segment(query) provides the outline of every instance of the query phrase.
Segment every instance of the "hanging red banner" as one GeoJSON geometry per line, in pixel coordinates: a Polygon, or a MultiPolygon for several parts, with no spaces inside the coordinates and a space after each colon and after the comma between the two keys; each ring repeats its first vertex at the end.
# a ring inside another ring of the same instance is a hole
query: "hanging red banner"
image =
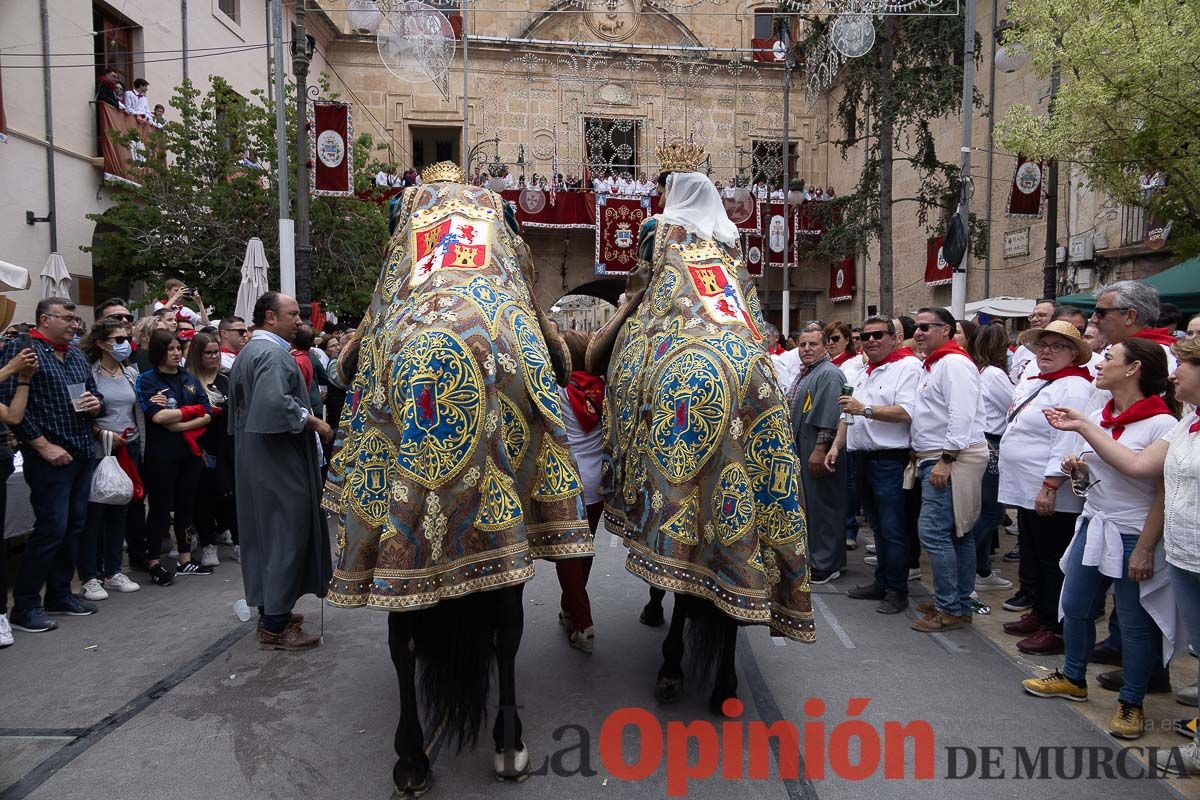
{"type": "Polygon", "coordinates": [[[791,266],[798,267],[797,252],[798,236],[796,207],[792,206],[792,229],[788,232],[785,214],[785,204],[781,202],[760,202],[759,214],[760,230],[763,240],[764,263],[777,268],[783,267],[786,260],[784,253],[785,246],[791,253],[791,266]]]}
{"type": "Polygon", "coordinates": [[[1042,214],[1042,202],[1044,197],[1045,171],[1044,162],[1028,160],[1023,156],[1018,155],[1006,213],[1011,217],[1026,218],[1040,218],[1042,214]]]}
{"type": "Polygon", "coordinates": [[[942,249],[944,241],[944,236],[927,239],[927,260],[925,272],[925,283],[930,286],[946,285],[952,282],[952,270],[948,262],[944,259],[942,249]]]}
{"type": "Polygon", "coordinates": [[[764,255],[763,238],[761,234],[747,233],[745,237],[744,250],[746,267],[750,275],[757,277],[763,274],[764,255]]]}
{"type": "Polygon", "coordinates": [[[140,186],[140,174],[146,163],[146,143],[152,127],[142,118],[125,112],[107,103],[99,102],[97,108],[101,146],[104,164],[104,180],[109,181],[122,181],[140,186]]]}
{"type": "Polygon", "coordinates": [[[638,238],[643,221],[652,215],[651,197],[634,197],[597,194],[596,199],[595,275],[626,275],[636,267],[638,238]]]}
{"type": "Polygon", "coordinates": [[[831,302],[839,302],[852,300],[856,289],[855,260],[851,257],[831,264],[828,297],[831,302]]]}
{"type": "Polygon", "coordinates": [[[320,100],[308,102],[308,112],[311,135],[309,139],[310,145],[309,164],[311,192],[314,196],[348,197],[353,195],[353,180],[352,147],[353,135],[350,103],[320,100]]]}

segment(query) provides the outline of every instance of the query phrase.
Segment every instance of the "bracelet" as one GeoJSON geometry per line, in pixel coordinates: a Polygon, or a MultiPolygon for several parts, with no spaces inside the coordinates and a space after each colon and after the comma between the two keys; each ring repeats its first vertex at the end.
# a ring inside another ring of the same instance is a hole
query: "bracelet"
{"type": "Polygon", "coordinates": [[[23,386],[27,387],[31,386],[31,382],[29,381],[17,381],[16,386],[21,387],[19,386],[23,386]]]}
{"type": "Polygon", "coordinates": [[[1057,492],[1059,488],[1058,486],[1048,481],[1043,481],[1042,488],[1048,490],[1053,493],[1057,492]]]}

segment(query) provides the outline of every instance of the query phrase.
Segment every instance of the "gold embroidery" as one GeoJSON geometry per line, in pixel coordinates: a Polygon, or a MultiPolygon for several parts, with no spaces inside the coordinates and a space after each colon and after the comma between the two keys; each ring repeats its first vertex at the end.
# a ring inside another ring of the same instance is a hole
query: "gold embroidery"
{"type": "Polygon", "coordinates": [[[497,531],[511,528],[522,522],[523,518],[522,506],[511,477],[502,473],[488,455],[479,491],[481,496],[479,508],[474,523],[476,528],[486,531],[497,531]]]}
{"type": "Polygon", "coordinates": [[[754,519],[754,504],[746,471],[740,463],[735,462],[726,466],[720,474],[717,489],[711,500],[711,512],[716,524],[718,537],[723,545],[729,546],[741,539],[751,529],[754,519]]]}
{"type": "Polygon", "coordinates": [[[443,542],[446,534],[448,521],[446,516],[442,511],[439,497],[436,492],[430,491],[426,498],[426,512],[422,522],[426,538],[430,544],[430,562],[435,562],[441,559],[443,542]]]}
{"type": "Polygon", "coordinates": [[[697,527],[698,501],[698,489],[693,489],[682,501],[678,509],[669,519],[662,523],[660,531],[670,538],[685,545],[694,546],[698,544],[697,527]]]}
{"type": "Polygon", "coordinates": [[[582,490],[581,483],[568,451],[548,434],[544,434],[542,441],[542,446],[537,463],[538,480],[534,485],[531,496],[541,502],[548,502],[577,496],[582,490]]]}
{"type": "Polygon", "coordinates": [[[396,462],[397,449],[393,442],[383,433],[375,429],[368,429],[361,437],[356,438],[354,448],[347,456],[348,473],[346,481],[349,496],[348,501],[351,510],[368,525],[375,529],[381,528],[387,520],[389,507],[389,468],[396,462]]]}

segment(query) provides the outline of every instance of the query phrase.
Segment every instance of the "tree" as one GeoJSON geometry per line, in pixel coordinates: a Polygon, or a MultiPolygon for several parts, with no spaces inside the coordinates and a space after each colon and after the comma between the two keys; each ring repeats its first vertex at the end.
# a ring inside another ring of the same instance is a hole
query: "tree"
{"type": "Polygon", "coordinates": [[[1037,75],[1047,78],[1056,67],[1063,80],[1051,113],[1045,117],[1026,104],[1011,107],[998,130],[1002,146],[1029,156],[1079,162],[1093,186],[1128,204],[1147,206],[1155,217],[1172,220],[1172,242],[1185,256],[1200,252],[1200,59],[1200,6],[1193,0],[1140,0],[1126,3],[1113,0],[1022,0],[1013,4],[1005,44],[1023,46],[1037,75]],[[1167,185],[1153,192],[1142,192],[1141,178],[1161,171],[1167,185]]]}
{"type": "MultiPolygon", "coordinates": [[[[275,154],[274,108],[257,89],[249,99],[238,96],[222,78],[214,77],[210,91],[203,96],[187,81],[177,88],[170,105],[179,111],[179,121],[169,122],[145,143],[145,161],[139,170],[138,185],[114,182],[108,190],[114,205],[103,213],[90,215],[104,233],[89,250],[111,280],[144,281],[153,288],[172,275],[201,290],[204,301],[225,314],[233,311],[247,239],[256,236],[263,241],[271,266],[270,285],[278,287],[278,191],[275,170],[246,165],[245,153],[268,158],[275,154]]],[[[365,309],[379,272],[388,236],[386,204],[369,199],[314,197],[311,204],[312,295],[341,316],[357,316],[365,309]]],[[[373,193],[373,174],[379,169],[371,136],[362,134],[353,141],[356,191],[373,193]]],[[[294,96],[290,86],[286,102],[289,130],[294,130],[294,96]]],[[[294,175],[294,148],[289,147],[288,175],[294,175]]],[[[328,81],[321,81],[328,97],[328,81]]],[[[295,180],[290,183],[294,202],[295,180]]]]}
{"type": "MultiPolygon", "coordinates": [[[[956,206],[959,188],[959,164],[939,160],[930,122],[960,111],[963,70],[961,63],[964,21],[963,16],[923,15],[890,15],[874,18],[877,39],[871,51],[858,59],[848,59],[838,72],[836,86],[840,91],[834,117],[842,134],[830,137],[845,161],[854,146],[866,146],[866,162],[857,185],[828,205],[825,233],[815,251],[825,258],[839,259],[850,253],[865,251],[872,239],[879,241],[880,313],[892,314],[894,302],[893,259],[893,208],[899,203],[915,203],[918,222],[925,227],[942,228],[956,206]],[[913,197],[894,198],[893,178],[896,161],[907,166],[918,174],[921,184],[913,197]]],[[[798,43],[798,62],[820,51],[830,19],[809,18],[809,35],[798,43]]],[[[983,253],[987,234],[972,214],[971,236],[973,253],[983,253]]],[[[975,93],[974,103],[981,106],[981,98],[975,93]]]]}

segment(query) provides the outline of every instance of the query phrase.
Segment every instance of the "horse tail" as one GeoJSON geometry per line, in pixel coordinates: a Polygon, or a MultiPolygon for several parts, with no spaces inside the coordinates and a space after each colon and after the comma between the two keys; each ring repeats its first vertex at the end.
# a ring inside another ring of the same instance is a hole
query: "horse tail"
{"type": "Polygon", "coordinates": [[[443,726],[447,740],[460,752],[464,747],[473,748],[486,717],[492,670],[496,660],[494,641],[497,624],[494,604],[489,603],[489,593],[481,592],[458,598],[442,600],[435,606],[422,612],[416,635],[418,660],[421,666],[421,695],[432,724],[443,726]]]}
{"type": "MultiPolygon", "coordinates": [[[[720,663],[725,632],[732,620],[707,599],[691,596],[688,599],[689,610],[687,618],[685,651],[688,662],[688,674],[695,680],[706,682],[711,678],[720,663]]],[[[676,595],[676,603],[680,599],[681,595],[676,595]]]]}

